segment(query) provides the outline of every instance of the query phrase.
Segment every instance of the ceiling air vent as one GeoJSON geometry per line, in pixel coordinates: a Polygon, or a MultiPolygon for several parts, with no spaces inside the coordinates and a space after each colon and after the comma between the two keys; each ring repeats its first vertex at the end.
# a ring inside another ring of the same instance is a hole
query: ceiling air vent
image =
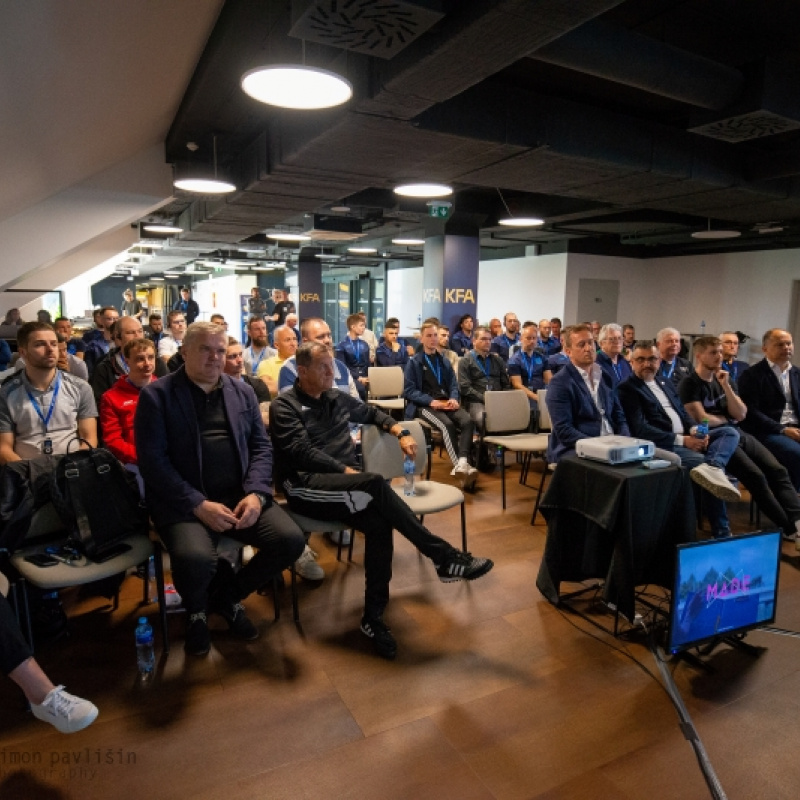
{"type": "Polygon", "coordinates": [[[775,135],[800,128],[800,121],[788,118],[766,110],[761,110],[743,114],[688,129],[692,132],[712,138],[733,143],[775,135]]]}
{"type": "Polygon", "coordinates": [[[293,21],[290,35],[298,38],[369,55],[390,59],[396,55],[444,16],[437,0],[310,0],[295,0],[292,5],[293,21]]]}

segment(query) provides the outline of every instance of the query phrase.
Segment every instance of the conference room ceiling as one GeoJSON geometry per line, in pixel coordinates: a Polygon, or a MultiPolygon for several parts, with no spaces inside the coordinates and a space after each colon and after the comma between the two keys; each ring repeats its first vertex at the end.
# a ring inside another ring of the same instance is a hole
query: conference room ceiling
{"type": "Polygon", "coordinates": [[[791,0],[380,0],[229,0],[224,6],[165,141],[167,162],[184,161],[190,141],[200,146],[192,157],[208,159],[216,135],[220,166],[234,176],[238,191],[222,199],[199,199],[180,192],[164,213],[178,216],[185,231],[163,250],[165,256],[188,251],[236,254],[243,244],[263,243],[267,228],[315,229],[315,243],[343,251],[333,234],[341,217],[357,220],[365,241],[408,258],[407,249],[390,246],[391,236],[435,233],[443,223],[429,219],[424,201],[399,200],[390,189],[401,181],[426,179],[450,183],[456,188],[448,231],[479,232],[483,257],[522,252],[525,246],[540,245],[541,252],[572,251],[645,257],[800,246],[800,4],[791,0]],[[304,48],[306,63],[342,73],[354,84],[354,98],[339,110],[281,111],[255,102],[239,89],[241,74],[264,63],[300,62],[304,48]],[[514,216],[533,215],[546,220],[541,228],[511,229],[497,225],[507,206],[514,216]],[[710,229],[738,231],[736,239],[696,239],[690,234],[710,229]]]}

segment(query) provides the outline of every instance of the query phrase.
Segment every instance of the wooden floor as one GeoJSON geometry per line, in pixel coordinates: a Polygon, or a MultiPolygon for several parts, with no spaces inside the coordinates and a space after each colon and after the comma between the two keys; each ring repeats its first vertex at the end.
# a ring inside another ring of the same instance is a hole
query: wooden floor
{"type": "MultiPolygon", "coordinates": [[[[108,614],[102,602],[66,592],[71,638],[39,649],[39,659],[52,678],[100,706],[100,718],[88,730],[66,737],[30,717],[11,681],[0,681],[0,798],[113,798],[240,800],[268,798],[387,800],[499,798],[690,800],[710,796],[692,750],[679,729],[678,717],[659,680],[653,657],[643,644],[613,639],[582,619],[547,604],[534,587],[546,529],[529,523],[535,492],[516,483],[512,469],[507,511],[500,510],[499,474],[479,477],[479,491],[468,499],[469,544],[472,552],[495,559],[491,574],[471,585],[439,583],[431,566],[398,536],[388,620],[401,646],[395,663],[378,659],[358,629],[363,592],[362,539],[358,536],[353,564],[336,563],[334,546],[315,535],[311,541],[327,574],[322,586],[301,585],[302,637],[292,623],[288,589],[284,591],[282,619],[273,623],[271,601],[254,595],[245,603],[263,635],[252,645],[232,640],[220,619],[212,618],[213,649],[207,658],[184,658],[181,614],[170,618],[174,647],[150,687],[137,686],[134,641],[142,581],[128,577],[119,611],[108,614]]],[[[757,659],[722,646],[709,659],[717,671],[710,676],[677,661],[669,666],[728,798],[796,798],[800,793],[800,639],[755,632],[747,640],[764,650],[757,659]]],[[[778,625],[800,630],[800,562],[793,546],[784,544],[778,625]]],[[[430,529],[457,544],[459,540],[458,510],[429,518],[430,529]]],[[[734,530],[748,531],[745,502],[735,507],[734,530]]],[[[434,477],[450,481],[448,467],[435,455],[434,477]]],[[[144,609],[155,620],[154,606],[144,609]]]]}

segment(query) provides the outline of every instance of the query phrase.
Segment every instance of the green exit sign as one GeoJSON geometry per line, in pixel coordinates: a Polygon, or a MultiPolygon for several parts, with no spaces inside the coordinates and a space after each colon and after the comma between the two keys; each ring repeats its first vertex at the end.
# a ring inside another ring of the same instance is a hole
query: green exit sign
{"type": "Polygon", "coordinates": [[[445,219],[449,216],[452,208],[452,204],[448,202],[439,203],[432,201],[428,203],[429,217],[445,219]]]}

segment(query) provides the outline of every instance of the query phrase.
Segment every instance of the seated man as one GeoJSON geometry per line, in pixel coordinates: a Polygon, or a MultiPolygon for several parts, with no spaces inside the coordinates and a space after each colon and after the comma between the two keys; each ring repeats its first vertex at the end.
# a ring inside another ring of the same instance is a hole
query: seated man
{"type": "Polygon", "coordinates": [[[347,336],[334,348],[335,358],[345,364],[353,378],[361,399],[367,401],[368,369],[370,364],[369,347],[368,343],[359,338],[365,329],[365,323],[362,315],[357,313],[347,316],[347,336]]]}
{"type": "Polygon", "coordinates": [[[539,333],[537,346],[544,356],[548,357],[561,351],[562,345],[559,338],[553,334],[551,321],[545,318],[539,321],[538,329],[539,333]]]}
{"type": "Polygon", "coordinates": [[[550,374],[550,380],[545,375],[545,383],[548,384],[554,375],[567,364],[571,362],[564,351],[564,346],[566,334],[570,326],[561,329],[560,340],[562,348],[559,352],[552,355],[547,358],[546,367],[550,374]]]}
{"type": "Polygon", "coordinates": [[[61,316],[56,318],[54,322],[54,328],[56,333],[64,336],[67,344],[67,352],[83,361],[85,355],[86,343],[80,338],[73,336],[72,324],[69,318],[61,316]]]}
{"type": "MultiPolygon", "coordinates": [[[[741,398],[747,404],[747,414],[742,423],[742,428],[761,442],[787,470],[796,491],[800,492],[800,369],[790,363],[793,356],[793,341],[790,332],[780,329],[770,329],[764,334],[762,349],[766,357],[753,366],[740,373],[739,385],[741,398]]],[[[735,372],[727,369],[732,379],[735,372]]]]}
{"type": "Polygon", "coordinates": [[[384,328],[383,341],[377,346],[375,359],[378,366],[399,366],[404,368],[408,361],[409,356],[405,342],[399,338],[400,324],[398,318],[390,318],[386,323],[384,328]]]}
{"type": "MultiPolygon", "coordinates": [[[[143,338],[136,338],[125,342],[122,353],[129,372],[102,394],[99,402],[101,431],[104,445],[124,465],[136,465],[137,461],[134,432],[134,419],[141,389],[156,379],[155,371],[157,359],[154,342],[143,338]]],[[[123,317],[122,319],[135,320],[135,317],[123,317]]]]}
{"type": "Polygon", "coordinates": [[[271,400],[271,394],[265,383],[261,379],[250,376],[244,370],[243,346],[234,338],[229,336],[225,363],[224,372],[234,380],[246,383],[254,390],[265,427],[269,425],[269,404],[271,400]]]}
{"type": "Polygon", "coordinates": [[[477,429],[482,429],[484,410],[484,396],[486,391],[503,391],[511,389],[511,383],[506,366],[501,357],[491,352],[491,337],[488,328],[480,326],[473,331],[473,349],[460,359],[458,365],[458,386],[461,400],[477,429]]]}
{"type": "Polygon", "coordinates": [[[58,370],[58,341],[53,327],[45,323],[25,323],[19,330],[17,339],[19,350],[25,366],[3,382],[0,388],[0,464],[47,455],[64,454],[70,441],[79,435],[93,446],[97,445],[96,406],[91,389],[85,381],[58,370]]]}
{"type": "Polygon", "coordinates": [[[166,364],[174,356],[178,353],[182,345],[186,330],[186,318],[183,312],[174,310],[169,312],[167,319],[167,332],[160,337],[158,344],[158,357],[166,364]]]}
{"type": "Polygon", "coordinates": [[[438,341],[437,350],[439,354],[448,359],[455,372],[457,371],[459,358],[457,354],[450,348],[449,335],[449,327],[440,323],[438,327],[438,341]]]}
{"type": "Polygon", "coordinates": [[[615,323],[608,323],[601,328],[600,335],[600,350],[597,354],[596,361],[612,381],[612,386],[617,387],[620,382],[632,374],[631,367],[627,360],[622,356],[623,336],[621,327],[615,323]]]}
{"type": "Polygon", "coordinates": [[[625,359],[630,360],[634,348],[636,344],[635,329],[632,324],[626,324],[622,326],[623,341],[622,346],[622,354],[625,359]]]}
{"type": "Polygon", "coordinates": [[[88,343],[85,351],[84,358],[90,377],[93,373],[95,367],[109,351],[113,346],[113,340],[112,327],[120,315],[113,306],[106,306],[100,310],[101,312],[98,319],[102,332],[100,336],[95,338],[88,343]]]}
{"type": "Polygon", "coordinates": [[[68,346],[66,337],[57,332],[59,351],[58,367],[61,371],[69,373],[88,382],[88,370],[83,360],[68,352],[68,346]]]}
{"type": "Polygon", "coordinates": [[[157,313],[149,314],[148,321],[148,325],[144,326],[143,331],[145,336],[154,342],[157,354],[160,339],[164,336],[163,323],[162,316],[157,313]]]}
{"type": "Polygon", "coordinates": [[[358,337],[369,345],[369,364],[374,366],[375,362],[376,353],[379,342],[374,332],[367,327],[367,318],[364,312],[359,311],[358,314],[361,318],[364,324],[364,329],[358,337]]]}
{"type": "Polygon", "coordinates": [[[590,325],[579,324],[565,329],[565,352],[571,361],[555,375],[548,385],[547,406],[550,414],[552,427],[547,456],[550,463],[556,462],[565,454],[574,451],[575,443],[580,439],[616,434],[630,436],[629,429],[623,412],[609,378],[595,362],[595,347],[590,325]]]}
{"type": "Polygon", "coordinates": [[[277,349],[277,354],[261,362],[255,375],[266,383],[271,395],[276,395],[278,391],[278,380],[281,369],[286,361],[294,355],[298,346],[298,341],[293,330],[285,325],[276,328],[274,332],[274,343],[277,349]]]}
{"type": "Polygon", "coordinates": [[[277,477],[293,510],[310,518],[342,520],[365,532],[365,607],[360,630],[372,639],[377,653],[384,658],[393,659],[398,645],[382,617],[388,601],[393,549],[392,532],[395,528],[435,564],[439,578],[444,582],[475,579],[487,573],[494,565],[490,560],[472,557],[430,533],[417,519],[411,510],[379,474],[360,473],[350,430],[351,423],[374,424],[398,437],[404,454],[415,456],[415,439],[400,424],[375,406],[360,403],[344,393],[333,391],[333,361],[329,349],[320,343],[304,343],[296,354],[298,377],[293,388],[279,396],[273,403],[271,433],[276,453],[277,477]]]}
{"type": "Polygon", "coordinates": [[[693,373],[692,363],[678,355],[681,348],[681,337],[679,331],[674,328],[665,328],[656,333],[656,343],[661,361],[659,372],[661,376],[671,380],[676,389],[682,380],[693,373]]]}
{"type": "Polygon", "coordinates": [[[519,341],[519,334],[520,324],[519,320],[514,312],[507,312],[504,317],[503,324],[505,328],[505,332],[495,337],[492,341],[491,352],[498,354],[504,362],[508,361],[510,348],[519,341]]]}
{"type": "Polygon", "coordinates": [[[503,324],[501,320],[497,318],[491,318],[488,326],[493,339],[494,339],[502,335],[503,331],[503,324]]]}
{"type": "Polygon", "coordinates": [[[469,463],[474,427],[469,414],[460,407],[460,400],[456,375],[449,361],[438,353],[438,329],[435,324],[427,322],[421,326],[420,337],[422,351],[416,354],[407,364],[405,372],[404,395],[407,402],[406,414],[408,419],[418,415],[441,432],[445,448],[454,466],[451,475],[462,476],[464,488],[472,488],[477,477],[477,470],[469,463]]]}
{"type": "MultiPolygon", "coordinates": [[[[307,318],[301,325],[301,333],[303,342],[315,341],[328,347],[333,355],[333,349],[331,332],[327,323],[322,318],[307,318]]],[[[334,358],[334,386],[341,391],[357,399],[361,399],[355,383],[346,365],[334,358]]],[[[297,376],[295,358],[293,357],[286,361],[279,374],[279,392],[284,392],[293,386],[297,376]]]]}
{"type": "Polygon", "coordinates": [[[724,331],[719,337],[722,344],[723,353],[722,368],[729,373],[732,385],[735,391],[738,391],[738,385],[739,379],[745,370],[749,368],[749,363],[737,359],[740,345],[738,333],[731,331],[724,331]]]}
{"type": "Polygon", "coordinates": [[[531,411],[531,431],[534,428],[539,409],[538,400],[538,391],[544,388],[552,376],[547,365],[547,357],[537,345],[536,325],[530,324],[523,327],[521,334],[521,349],[510,358],[508,365],[508,372],[513,389],[523,391],[528,398],[531,411]]]}
{"type": "MultiPolygon", "coordinates": [[[[124,354],[123,346],[129,342],[143,337],[143,329],[138,319],[132,316],[126,316],[118,319],[112,326],[113,347],[97,365],[89,381],[99,409],[101,396],[117,382],[119,378],[129,373],[129,365],[124,354]]],[[[169,373],[167,366],[161,359],[157,359],[154,369],[155,377],[162,377],[169,373]]]]}
{"type": "MultiPolygon", "coordinates": [[[[36,718],[52,725],[61,733],[72,733],[85,729],[98,717],[98,709],[92,702],[65,692],[63,685],[55,686],[39,666],[21,632],[14,613],[4,595],[0,591],[0,670],[19,686],[31,706],[31,711],[36,718]]],[[[5,580],[0,575],[0,583],[5,580]]]]}
{"type": "Polygon", "coordinates": [[[139,468],[144,481],[148,508],[171,557],[174,581],[188,615],[185,648],[189,654],[204,655],[211,649],[206,612],[220,613],[236,636],[249,640],[257,638],[259,632],[248,618],[241,600],[279,574],[299,557],[306,543],[302,532],[280,507],[272,503],[272,453],[253,389],[223,374],[228,338],[221,327],[200,321],[189,327],[183,342],[184,367],[142,389],[134,422],[139,468]],[[219,557],[217,548],[222,533],[257,549],[255,556],[236,574],[229,563],[219,557]]]}
{"type": "Polygon", "coordinates": [[[265,319],[258,317],[250,317],[247,323],[247,332],[249,339],[249,344],[243,348],[244,367],[247,374],[256,378],[258,369],[261,363],[277,354],[277,350],[269,346],[268,339],[267,325],[265,319]]]}
{"type": "Polygon", "coordinates": [[[215,313],[210,316],[209,321],[223,328],[226,333],[228,330],[228,324],[225,319],[223,314],[215,313]]]}
{"type": "Polygon", "coordinates": [[[686,412],[671,381],[658,374],[659,358],[655,343],[644,340],[636,343],[631,360],[633,374],[619,384],[618,393],[632,435],[653,442],[656,447],[678,454],[684,466],[690,467],[690,477],[708,492],[703,492],[703,502],[714,538],[725,538],[731,534],[723,500],[737,500],[741,496],[725,475],[725,469],[738,444],[739,434],[733,426],[721,426],[709,432],[708,436],[698,438],[696,425],[686,412]]]}
{"type": "Polygon", "coordinates": [[[468,314],[464,314],[459,319],[454,334],[450,337],[451,347],[456,354],[460,357],[468,354],[473,347],[473,339],[474,319],[472,315],[468,314]]]}
{"type": "MultiPolygon", "coordinates": [[[[737,478],[744,484],[763,513],[783,530],[784,538],[796,541],[800,532],[800,502],[786,470],[756,438],[740,429],[739,445],[727,464],[727,472],[737,478]]],[[[695,370],[679,384],[679,395],[689,415],[697,422],[707,419],[710,428],[728,425],[738,425],[747,415],[747,407],[731,387],[728,373],[721,369],[722,347],[718,337],[704,336],[694,341],[695,370]]]]}

